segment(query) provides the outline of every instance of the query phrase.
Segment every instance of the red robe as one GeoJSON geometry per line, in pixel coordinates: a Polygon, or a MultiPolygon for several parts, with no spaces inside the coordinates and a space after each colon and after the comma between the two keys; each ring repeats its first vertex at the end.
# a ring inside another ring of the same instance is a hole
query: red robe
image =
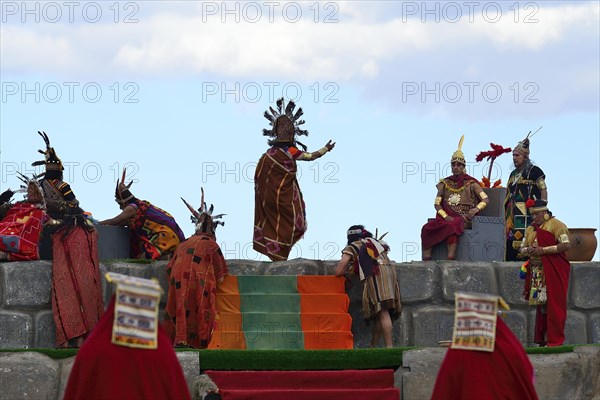
{"type": "Polygon", "coordinates": [[[167,266],[167,272],[170,283],[166,308],[166,314],[165,327],[170,337],[175,345],[181,344],[197,348],[207,348],[212,338],[216,325],[217,310],[216,305],[216,295],[217,281],[227,275],[228,269],[222,253],[213,236],[201,233],[193,236],[178,246],[172,259],[167,266]]]}
{"type": "MultiPolygon", "coordinates": [[[[544,315],[541,306],[537,306],[534,342],[542,344],[546,343],[549,346],[559,346],[563,344],[565,340],[564,330],[567,314],[567,300],[568,286],[570,271],[570,264],[564,253],[557,254],[541,255],[542,265],[545,277],[547,295],[546,312],[544,315]]],[[[558,243],[553,233],[539,228],[536,231],[538,246],[543,247],[557,245],[558,243]]]]}
{"type": "Polygon", "coordinates": [[[65,391],[64,400],[77,399],[190,399],[188,388],[179,362],[168,337],[162,328],[158,326],[158,349],[140,349],[111,344],[115,301],[114,296],[106,311],[95,329],[81,347],[75,360],[65,391]]]}
{"type": "Polygon", "coordinates": [[[97,248],[97,231],[75,226],[69,234],[63,237],[69,227],[65,227],[52,235],[53,249],[52,284],[51,296],[54,319],[56,327],[56,347],[60,346],[71,339],[87,335],[95,326],[103,312],[103,300],[97,248]]]}
{"type": "Polygon", "coordinates": [[[267,256],[274,261],[287,260],[292,247],[296,242],[302,238],[307,228],[305,205],[296,176],[297,167],[295,158],[299,157],[303,152],[287,151],[281,148],[272,147],[261,157],[256,168],[255,177],[255,209],[253,246],[254,250],[267,256]]]}
{"type": "MultiPolygon", "coordinates": [[[[438,214],[436,214],[436,218],[429,221],[422,227],[421,235],[422,245],[422,249],[429,249],[453,235],[459,236],[463,234],[465,229],[465,220],[463,216],[452,210],[447,201],[446,196],[448,192],[444,189],[441,207],[448,215],[454,218],[452,221],[447,221],[438,214]]],[[[448,184],[452,187],[457,190],[461,188],[459,193],[463,193],[472,190],[470,185],[474,184],[478,184],[476,179],[466,174],[452,175],[444,179],[440,184],[448,184]]],[[[473,203],[472,207],[476,206],[473,203]]]]}
{"type": "Polygon", "coordinates": [[[534,369],[522,345],[502,320],[498,317],[497,321],[495,350],[490,352],[456,349],[448,349],[437,376],[431,400],[437,400],[457,399],[464,400],[506,399],[533,400],[538,399],[533,383],[534,369]]]}

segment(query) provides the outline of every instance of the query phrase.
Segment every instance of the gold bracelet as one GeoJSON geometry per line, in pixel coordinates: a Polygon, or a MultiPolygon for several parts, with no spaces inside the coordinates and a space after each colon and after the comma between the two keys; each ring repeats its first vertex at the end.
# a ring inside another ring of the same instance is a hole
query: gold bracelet
{"type": "Polygon", "coordinates": [[[439,209],[437,212],[441,217],[445,219],[448,215],[443,209],[439,209]]]}
{"type": "Polygon", "coordinates": [[[543,250],[544,254],[557,254],[558,252],[557,244],[553,246],[549,246],[543,247],[543,250]]]}
{"type": "Polygon", "coordinates": [[[329,150],[326,146],[318,150],[318,153],[322,155],[321,156],[325,154],[326,154],[329,150]]]}
{"type": "Polygon", "coordinates": [[[547,189],[547,186],[545,182],[544,178],[540,178],[536,181],[536,185],[540,190],[544,190],[547,189]]]}
{"type": "Polygon", "coordinates": [[[478,208],[481,212],[485,207],[486,209],[487,204],[484,202],[483,201],[479,202],[476,206],[476,208],[478,208]]]}

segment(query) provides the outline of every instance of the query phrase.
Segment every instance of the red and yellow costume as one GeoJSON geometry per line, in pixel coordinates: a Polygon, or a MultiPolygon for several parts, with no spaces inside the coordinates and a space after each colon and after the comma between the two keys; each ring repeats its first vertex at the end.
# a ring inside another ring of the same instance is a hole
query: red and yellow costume
{"type": "MultiPolygon", "coordinates": [[[[563,344],[565,340],[564,331],[567,313],[567,298],[570,269],[570,264],[563,252],[554,254],[546,254],[539,256],[530,255],[529,266],[525,280],[524,295],[531,305],[536,305],[536,316],[534,342],[542,345],[559,346],[563,344]]],[[[540,225],[533,224],[526,229],[523,247],[533,246],[542,247],[555,246],[560,243],[568,242],[568,229],[564,223],[552,217],[540,225]]]]}
{"type": "Polygon", "coordinates": [[[43,226],[49,218],[40,204],[23,201],[12,205],[0,222],[0,250],[6,253],[9,261],[20,261],[39,260],[39,255],[38,245],[43,226]]]}

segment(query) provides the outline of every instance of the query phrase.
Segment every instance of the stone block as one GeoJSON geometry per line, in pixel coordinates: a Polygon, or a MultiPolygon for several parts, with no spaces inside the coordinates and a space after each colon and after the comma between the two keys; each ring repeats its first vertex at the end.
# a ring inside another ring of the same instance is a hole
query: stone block
{"type": "Polygon", "coordinates": [[[169,286],[169,279],[166,271],[169,261],[163,260],[159,261],[155,261],[147,266],[149,267],[144,270],[144,279],[156,279],[159,283],[163,292],[161,299],[161,303],[166,304],[168,296],[169,286]]]}
{"type": "Polygon", "coordinates": [[[264,263],[259,261],[250,260],[234,259],[228,259],[226,261],[230,275],[263,275],[266,268],[266,264],[269,264],[269,262],[264,263]]]}
{"type": "Polygon", "coordinates": [[[565,344],[583,344],[588,343],[587,334],[587,322],[585,314],[577,311],[569,310],[567,312],[567,319],[565,325],[565,344]]]}
{"type": "Polygon", "coordinates": [[[319,260],[314,260],[301,258],[291,259],[292,260],[274,262],[266,265],[264,275],[318,275],[323,269],[322,262],[319,260]]]}
{"type": "Polygon", "coordinates": [[[517,305],[522,306],[527,306],[528,302],[524,298],[522,294],[525,281],[519,278],[519,272],[522,263],[514,262],[500,262],[496,263],[492,263],[498,278],[499,295],[511,306],[517,305]]]}
{"type": "MultiPolygon", "coordinates": [[[[456,260],[472,262],[483,261],[503,261],[505,257],[506,240],[505,236],[504,219],[497,217],[477,216],[472,219],[472,227],[469,229],[465,229],[464,233],[459,238],[456,255],[456,260]]],[[[447,248],[445,241],[433,247],[432,254],[432,260],[447,260],[447,248]]]]}
{"type": "Polygon", "coordinates": [[[527,346],[528,341],[527,328],[528,328],[527,313],[519,311],[503,311],[500,317],[510,329],[524,347],[527,346]]]}
{"type": "Polygon", "coordinates": [[[503,220],[505,219],[505,214],[504,203],[506,196],[506,188],[484,188],[484,192],[488,195],[489,203],[477,216],[497,217],[503,220]]]}
{"type": "Polygon", "coordinates": [[[31,338],[33,331],[33,324],[31,316],[27,314],[19,312],[7,310],[0,310],[0,348],[6,349],[11,348],[27,348],[31,347],[31,338]]]}
{"type": "Polygon", "coordinates": [[[70,357],[65,359],[57,360],[57,362],[60,368],[59,381],[58,399],[63,399],[66,388],[71,371],[75,361],[75,357],[70,357]]]}
{"type": "MultiPolygon", "coordinates": [[[[585,314],[577,311],[567,310],[567,317],[565,325],[565,345],[572,344],[583,344],[588,343],[587,338],[587,323],[585,314]]],[[[529,312],[529,329],[528,346],[532,346],[537,345],[533,342],[534,338],[535,330],[536,308],[532,305],[529,312]]]]}
{"type": "Polygon", "coordinates": [[[412,318],[412,313],[411,306],[403,307],[402,313],[398,321],[395,322],[393,326],[393,336],[394,346],[396,347],[400,346],[401,347],[412,346],[414,342],[414,324],[412,318]]]}
{"type": "Polygon", "coordinates": [[[591,348],[581,349],[577,348],[573,353],[551,354],[535,354],[529,356],[534,366],[535,374],[535,389],[540,399],[588,399],[597,398],[599,386],[598,381],[598,365],[600,365],[600,357],[598,353],[598,348],[591,348]]]}
{"type": "Polygon", "coordinates": [[[415,309],[412,313],[412,318],[414,330],[414,346],[421,347],[437,347],[442,340],[451,340],[454,326],[454,308],[443,308],[427,306],[415,309]]]}
{"type": "Polygon", "coordinates": [[[408,304],[423,301],[429,301],[433,300],[436,290],[439,286],[440,280],[438,272],[439,268],[434,262],[412,262],[408,263],[396,264],[397,277],[400,287],[402,303],[408,304]]]}
{"type": "Polygon", "coordinates": [[[589,342],[597,344],[600,343],[600,312],[594,312],[589,315],[589,330],[590,334],[589,338],[589,342]]]}
{"type": "Polygon", "coordinates": [[[130,257],[130,230],[127,228],[119,226],[97,225],[95,227],[98,233],[98,254],[99,260],[104,260],[125,259],[130,257]]]}
{"type": "Polygon", "coordinates": [[[413,350],[407,351],[403,353],[403,365],[395,373],[395,383],[399,374],[402,378],[401,393],[401,398],[405,400],[430,399],[435,383],[439,369],[447,351],[447,348],[432,348],[413,350]]]}
{"type": "Polygon", "coordinates": [[[186,351],[182,352],[176,352],[176,355],[180,364],[188,386],[190,393],[192,393],[194,389],[194,383],[197,379],[200,374],[200,370],[199,355],[196,351],[186,351]]]}
{"type": "Polygon", "coordinates": [[[0,353],[0,386],[2,391],[1,395],[3,399],[44,399],[57,399],[58,391],[59,367],[57,363],[47,356],[39,353],[31,352],[24,352],[22,353],[0,353]]]}
{"type": "Polygon", "coordinates": [[[3,303],[5,307],[18,307],[47,306],[51,304],[51,300],[50,295],[51,291],[52,263],[47,261],[26,261],[22,262],[2,263],[3,275],[3,303]]]}
{"type": "Polygon", "coordinates": [[[108,283],[106,280],[105,276],[106,274],[109,270],[107,265],[103,263],[99,263],[99,266],[101,278],[101,283],[103,299],[103,303],[105,307],[108,303],[112,294],[112,284],[108,283]]]}
{"type": "Polygon", "coordinates": [[[489,263],[482,262],[465,264],[464,262],[456,261],[445,261],[440,262],[442,273],[442,291],[444,300],[454,303],[455,299],[454,296],[455,292],[464,292],[494,294],[498,293],[496,278],[493,266],[489,263]]]}
{"type": "MultiPolygon", "coordinates": [[[[119,226],[95,225],[98,235],[98,256],[99,260],[125,259],[130,258],[130,232],[128,228],[119,226]]],[[[40,259],[45,260],[52,260],[52,239],[50,234],[48,228],[45,228],[39,244],[40,259]]]]}
{"type": "Polygon", "coordinates": [[[335,274],[335,270],[339,261],[339,260],[330,260],[326,261],[322,261],[322,270],[320,271],[320,275],[333,275],[335,274]]]}
{"type": "Polygon", "coordinates": [[[55,348],[56,328],[52,310],[38,312],[34,317],[35,324],[34,339],[34,348],[55,348]]]}
{"type": "Polygon", "coordinates": [[[600,269],[597,263],[588,262],[584,263],[571,263],[571,275],[569,285],[570,303],[573,307],[587,310],[600,308],[600,292],[599,288],[600,278],[600,269]]]}

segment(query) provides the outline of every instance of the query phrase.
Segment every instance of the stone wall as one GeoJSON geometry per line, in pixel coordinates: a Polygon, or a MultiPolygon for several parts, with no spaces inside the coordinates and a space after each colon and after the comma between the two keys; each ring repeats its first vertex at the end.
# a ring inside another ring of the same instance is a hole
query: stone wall
{"type": "MultiPolygon", "coordinates": [[[[397,263],[396,267],[401,288],[403,308],[402,316],[394,324],[394,340],[396,346],[434,347],[441,340],[450,340],[452,333],[455,291],[481,292],[501,295],[511,305],[511,310],[507,312],[505,321],[525,346],[531,346],[534,321],[534,308],[528,306],[521,296],[523,282],[518,277],[519,263],[497,262],[476,262],[470,263],[446,261],[397,263]]],[[[53,348],[55,331],[50,297],[51,279],[51,262],[47,261],[0,263],[0,348],[53,348]]],[[[569,290],[566,332],[566,344],[600,343],[600,263],[595,262],[572,263],[569,290]]],[[[227,260],[231,275],[323,275],[332,274],[337,262],[299,259],[282,262],[263,262],[243,260],[227,260]]],[[[102,272],[112,271],[145,278],[157,278],[167,294],[168,288],[165,271],[166,261],[143,264],[106,261],[101,263],[102,272]]],[[[355,347],[368,347],[370,340],[370,328],[363,323],[361,313],[361,296],[362,290],[360,282],[352,281],[348,289],[355,341],[355,347]]],[[[113,287],[103,282],[105,301],[112,295],[113,287]]]]}
{"type": "MultiPolygon", "coordinates": [[[[600,346],[578,346],[573,353],[542,355],[528,355],[534,367],[536,392],[541,400],[567,399],[574,400],[600,399],[600,375],[597,368],[600,363],[600,346]]],[[[61,360],[54,360],[43,354],[32,352],[9,353],[0,353],[0,385],[3,399],[16,399],[25,398],[33,400],[49,400],[62,399],[74,361],[74,357],[61,360]]],[[[447,349],[437,347],[408,351],[403,354],[403,364],[395,373],[395,386],[399,388],[402,400],[430,400],[438,371],[447,349]]],[[[190,392],[194,390],[194,382],[198,379],[202,361],[195,352],[178,352],[177,356],[182,367],[190,392]]]]}

